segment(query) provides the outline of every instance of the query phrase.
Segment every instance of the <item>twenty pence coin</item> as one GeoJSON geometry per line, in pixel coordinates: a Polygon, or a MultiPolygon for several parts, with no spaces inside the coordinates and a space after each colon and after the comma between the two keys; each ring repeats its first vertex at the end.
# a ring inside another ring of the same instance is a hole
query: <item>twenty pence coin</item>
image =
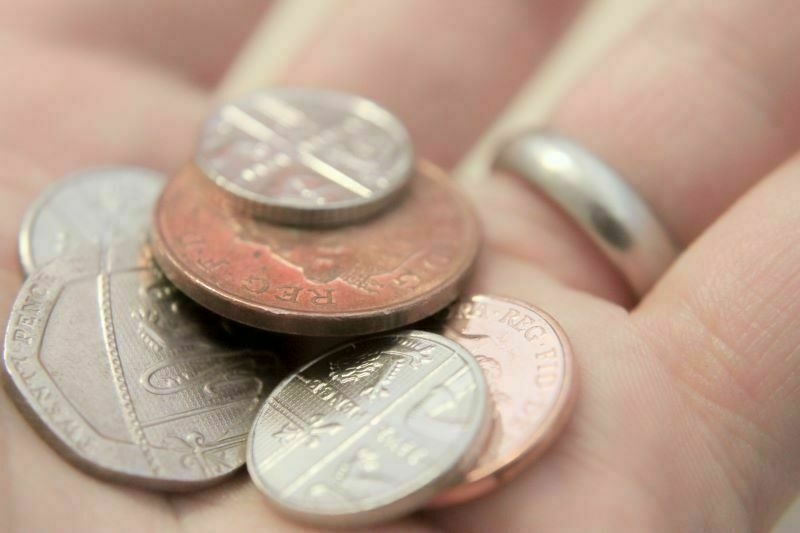
{"type": "Polygon", "coordinates": [[[292,374],[275,389],[260,410],[248,439],[247,458],[248,471],[258,487],[282,513],[303,521],[323,526],[362,526],[392,519],[417,509],[443,489],[459,481],[480,454],[490,430],[490,403],[483,374],[471,355],[457,343],[436,334],[412,330],[356,340],[331,351],[292,374]]]}
{"type": "Polygon", "coordinates": [[[224,322],[181,295],[154,266],[146,250],[126,242],[102,251],[94,246],[54,260],[26,280],[13,306],[4,339],[3,356],[5,384],[23,413],[52,446],[84,470],[104,478],[161,490],[190,490],[222,480],[244,464],[247,433],[263,399],[283,375],[277,357],[268,352],[255,352],[237,345],[224,322]]]}
{"type": "Polygon", "coordinates": [[[157,205],[151,239],[156,259],[170,280],[201,305],[233,320],[274,332],[319,336],[362,335],[404,326],[435,313],[457,298],[468,278],[479,248],[480,230],[474,210],[449,177],[433,165],[422,163],[415,172],[408,193],[393,207],[359,224],[327,229],[292,228],[238,215],[195,165],[187,166],[168,183],[157,205]]]}
{"type": "Polygon", "coordinates": [[[414,156],[409,134],[399,120],[375,102],[350,94],[310,88],[277,88],[255,92],[231,102],[224,103],[206,120],[195,154],[195,162],[209,178],[230,195],[233,202],[242,212],[279,223],[320,227],[362,220],[387,206],[406,188],[412,171],[414,156]]]}
{"type": "Polygon", "coordinates": [[[451,505],[475,498],[510,480],[544,452],[560,433],[570,416],[576,395],[573,357],[567,337],[556,321],[544,312],[524,302],[491,296],[477,295],[458,302],[452,306],[442,332],[469,350],[475,357],[485,374],[494,406],[493,434],[488,445],[475,466],[465,477],[462,483],[443,492],[432,502],[431,506],[451,505]]]}
{"type": "Polygon", "coordinates": [[[44,191],[28,210],[21,226],[19,238],[19,254],[24,273],[28,275],[54,258],[89,244],[107,247],[113,243],[143,236],[151,220],[153,206],[165,182],[164,176],[156,171],[137,167],[118,166],[93,168],[74,173],[57,181],[44,191]]]}

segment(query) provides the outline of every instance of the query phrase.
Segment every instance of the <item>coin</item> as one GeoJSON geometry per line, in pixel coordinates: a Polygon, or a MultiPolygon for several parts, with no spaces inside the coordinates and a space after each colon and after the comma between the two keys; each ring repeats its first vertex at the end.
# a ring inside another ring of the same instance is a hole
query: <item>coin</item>
{"type": "Polygon", "coordinates": [[[437,506],[459,503],[479,496],[510,480],[544,452],[559,434],[569,418],[575,398],[574,367],[570,345],[564,332],[554,319],[542,311],[521,301],[477,294],[454,304],[442,329],[445,335],[467,348],[475,357],[485,374],[494,406],[493,434],[488,445],[475,466],[466,476],[462,483],[443,492],[430,505],[437,506]]]}
{"type": "Polygon", "coordinates": [[[360,224],[330,229],[302,229],[283,226],[236,215],[196,166],[188,166],[169,182],[157,206],[151,236],[155,257],[171,281],[193,299],[217,313],[237,321],[276,332],[320,336],[361,335],[403,326],[440,310],[457,297],[466,282],[479,248],[480,233],[476,215],[467,200],[459,193],[450,179],[431,164],[420,164],[408,192],[396,206],[360,224]]]}
{"type": "Polygon", "coordinates": [[[402,123],[388,111],[374,102],[354,95],[318,89],[278,88],[255,92],[235,101],[222,104],[205,123],[195,153],[195,161],[204,173],[236,200],[235,204],[246,214],[252,214],[274,222],[308,226],[324,226],[364,219],[380,210],[397,198],[407,185],[413,166],[414,155],[409,135],[402,123]]]}
{"type": "Polygon", "coordinates": [[[280,351],[293,361],[295,365],[305,364],[317,358],[323,354],[338,346],[354,339],[355,336],[334,337],[324,336],[319,336],[313,337],[301,335],[280,335],[281,345],[280,351]]]}
{"type": "Polygon", "coordinates": [[[359,339],[334,350],[298,370],[274,389],[260,410],[248,439],[247,466],[253,481],[280,511],[297,519],[324,526],[361,526],[393,518],[418,508],[445,487],[457,482],[478,456],[490,431],[490,406],[485,380],[475,360],[462,346],[438,335],[417,330],[359,339]]]}
{"type": "Polygon", "coordinates": [[[221,320],[182,296],[156,269],[147,251],[131,243],[121,243],[104,250],[92,246],[52,261],[26,280],[11,311],[4,342],[3,361],[7,388],[26,417],[55,449],[86,471],[105,478],[162,490],[186,490],[204,486],[222,479],[244,464],[247,433],[262,400],[283,376],[276,355],[240,348],[221,320]]]}
{"type": "Polygon", "coordinates": [[[99,167],[74,173],[52,184],[27,211],[21,227],[19,239],[19,255],[24,272],[28,275],[52,259],[87,244],[108,246],[111,242],[120,241],[138,235],[145,231],[151,219],[153,205],[164,184],[164,177],[155,171],[136,167],[99,167]]]}

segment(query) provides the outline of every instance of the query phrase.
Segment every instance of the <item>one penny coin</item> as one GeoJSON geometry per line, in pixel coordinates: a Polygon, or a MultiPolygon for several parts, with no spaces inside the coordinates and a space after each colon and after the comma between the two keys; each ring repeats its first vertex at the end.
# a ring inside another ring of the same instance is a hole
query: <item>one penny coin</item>
{"type": "Polygon", "coordinates": [[[305,229],[288,227],[238,215],[194,164],[186,167],[168,183],[158,203],[151,235],[155,257],[171,281],[196,301],[219,314],[240,322],[276,332],[318,336],[362,335],[403,326],[439,311],[458,296],[468,277],[479,248],[480,228],[472,207],[448,177],[431,164],[421,163],[415,171],[408,193],[394,207],[358,224],[328,229],[305,229]]]}
{"type": "Polygon", "coordinates": [[[165,182],[164,176],[155,171],[137,167],[118,167],[114,166],[89,169],[74,173],[53,183],[28,210],[21,226],[19,238],[19,253],[24,272],[28,275],[49,261],[76,248],[90,244],[105,246],[134,237],[140,237],[146,230],[152,218],[152,208],[165,182]]]}
{"type": "Polygon", "coordinates": [[[482,495],[515,476],[544,452],[559,434],[570,416],[576,393],[573,358],[567,337],[554,319],[542,311],[524,302],[491,296],[477,295],[454,304],[442,329],[444,334],[467,348],[475,357],[485,374],[494,405],[493,436],[478,462],[462,483],[443,492],[430,505],[441,506],[462,502],[482,495]]]}
{"type": "Polygon", "coordinates": [[[281,512],[303,521],[326,526],[363,526],[397,517],[419,508],[438,492],[458,481],[479,456],[490,430],[490,405],[485,380],[474,358],[461,345],[436,334],[416,330],[359,339],[331,351],[292,374],[273,391],[258,414],[248,440],[247,465],[254,482],[281,512]]]}
{"type": "Polygon", "coordinates": [[[7,388],[23,413],[55,449],[89,473],[116,481],[162,490],[192,490],[221,480],[244,464],[247,433],[263,399],[284,375],[277,357],[269,352],[251,350],[238,344],[236,335],[226,327],[226,323],[181,295],[160,273],[145,250],[129,242],[103,249],[90,247],[53,260],[26,280],[14,304],[5,334],[3,360],[7,388]]]}
{"type": "Polygon", "coordinates": [[[241,211],[273,222],[316,227],[347,223],[366,218],[393,202],[405,189],[412,171],[414,156],[408,132],[399,120],[375,102],[349,94],[310,88],[278,88],[256,92],[222,105],[214,111],[203,127],[194,160],[207,176],[230,195],[241,211]]]}

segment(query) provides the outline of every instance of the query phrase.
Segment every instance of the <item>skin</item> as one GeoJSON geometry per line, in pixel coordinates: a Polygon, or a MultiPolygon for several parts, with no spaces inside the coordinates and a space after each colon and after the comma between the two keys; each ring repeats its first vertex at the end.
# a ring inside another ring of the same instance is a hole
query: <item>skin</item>
{"type": "MultiPolygon", "coordinates": [[[[685,250],[654,288],[637,303],[614,268],[560,212],[513,176],[494,176],[469,189],[482,213],[487,243],[472,290],[524,299],[549,311],[570,335],[578,363],[579,399],[572,422],[550,451],[518,479],[487,497],[461,507],[418,514],[385,526],[380,530],[507,531],[767,531],[798,491],[800,468],[800,184],[799,134],[800,80],[798,60],[800,4],[792,0],[730,0],[677,0],[665,3],[621,44],[562,102],[549,124],[583,143],[619,170],[650,204],[685,250]]],[[[0,57],[5,79],[0,107],[0,306],[6,315],[21,281],[16,255],[16,231],[24,209],[51,179],[72,170],[101,163],[132,163],[172,172],[188,159],[197,126],[210,105],[213,88],[265,5],[254,0],[232,0],[219,9],[213,1],[137,2],[135,8],[97,0],[33,0],[0,4],[0,57]]],[[[285,75],[286,81],[350,90],[384,102],[410,126],[419,153],[445,166],[452,166],[510,99],[566,25],[580,2],[485,0],[450,2],[353,0],[308,46],[285,75]]],[[[76,470],[43,444],[3,393],[0,402],[0,528],[6,531],[220,531],[303,530],[275,514],[243,474],[217,488],[185,495],[163,495],[105,483],[76,470]]]]}

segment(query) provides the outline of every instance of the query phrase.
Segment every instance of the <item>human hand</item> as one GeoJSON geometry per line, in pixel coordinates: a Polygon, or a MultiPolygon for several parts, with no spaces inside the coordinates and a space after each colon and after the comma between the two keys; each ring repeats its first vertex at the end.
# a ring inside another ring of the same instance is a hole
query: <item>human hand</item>
{"type": "MultiPolygon", "coordinates": [[[[661,8],[560,105],[551,126],[585,144],[622,172],[687,250],[637,306],[620,275],[569,220],[518,179],[497,175],[468,189],[483,215],[487,244],[471,290],[520,298],[543,308],[559,320],[571,338],[579,372],[579,399],[572,422],[553,448],[514,482],[488,496],[457,508],[423,513],[387,526],[384,530],[537,530],[730,531],[768,528],[796,492],[800,475],[800,328],[800,177],[800,159],[792,159],[800,130],[800,77],[796,57],[800,8],[789,0],[727,2],[678,0],[661,8]]],[[[132,163],[170,172],[186,161],[215,84],[262,6],[253,0],[224,4],[192,2],[105,4],[76,0],[66,6],[46,0],[0,6],[0,24],[12,29],[0,50],[7,82],[0,106],[0,155],[5,163],[1,184],[0,301],[7,312],[20,283],[15,235],[24,209],[50,179],[78,168],[105,163],[132,163]]],[[[448,167],[458,160],[526,78],[580,2],[458,2],[350,2],[285,75],[288,84],[313,84],[360,93],[386,104],[408,124],[420,155],[448,167]]],[[[63,461],[31,429],[4,394],[0,396],[0,523],[14,530],[286,530],[300,528],[275,514],[244,474],[220,487],[186,495],[159,495],[95,480],[63,461]]]]}

